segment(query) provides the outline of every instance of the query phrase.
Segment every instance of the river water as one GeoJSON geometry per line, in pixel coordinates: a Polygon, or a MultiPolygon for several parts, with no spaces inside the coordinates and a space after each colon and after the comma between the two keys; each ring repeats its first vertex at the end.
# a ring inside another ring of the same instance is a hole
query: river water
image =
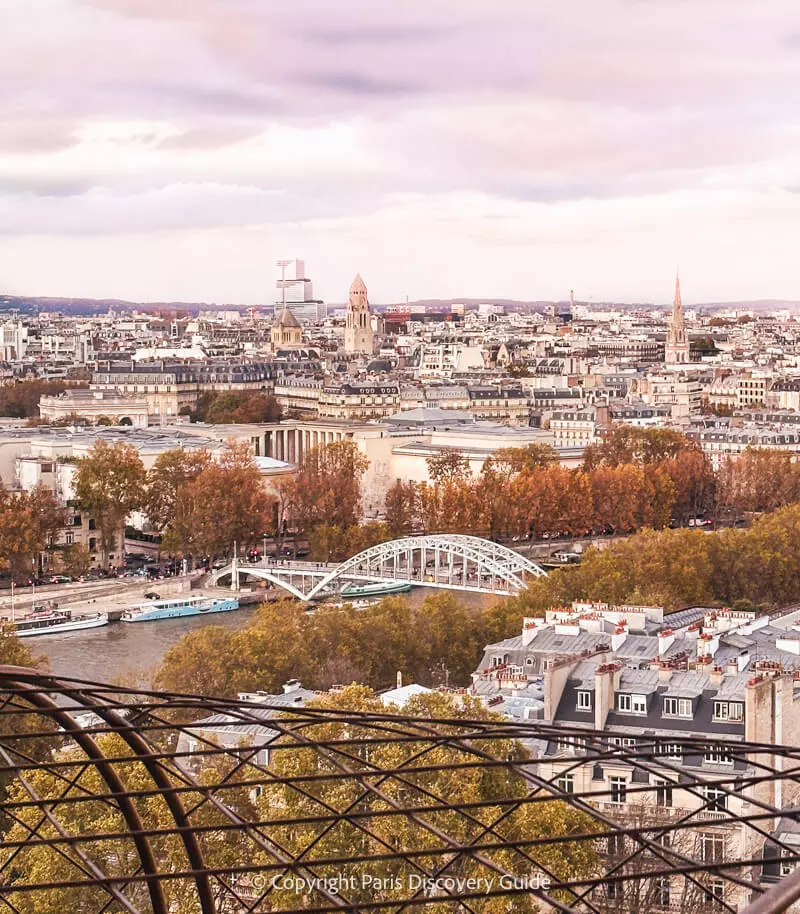
{"type": "Polygon", "coordinates": [[[206,616],[162,620],[151,622],[129,623],[115,622],[103,627],[68,633],[41,636],[25,640],[33,653],[47,658],[50,672],[60,675],[101,682],[121,681],[126,685],[148,686],[152,675],[160,664],[167,650],[177,643],[184,634],[211,624],[230,629],[245,628],[255,611],[255,607],[247,607],[233,612],[215,614],[213,622],[206,616]]]}

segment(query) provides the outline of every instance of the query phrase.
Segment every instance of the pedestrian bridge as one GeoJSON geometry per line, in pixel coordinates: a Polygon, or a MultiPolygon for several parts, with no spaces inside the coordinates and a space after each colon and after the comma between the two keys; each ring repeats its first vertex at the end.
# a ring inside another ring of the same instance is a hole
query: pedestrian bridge
{"type": "Polygon", "coordinates": [[[406,537],[374,546],[337,565],[327,565],[309,562],[265,560],[254,564],[235,562],[216,572],[213,577],[214,585],[230,582],[235,588],[243,575],[264,580],[287,591],[298,599],[307,601],[337,594],[349,583],[409,582],[416,585],[444,589],[503,595],[511,595],[523,590],[529,578],[547,575],[545,571],[533,561],[502,545],[480,538],[462,535],[427,535],[406,537]]]}

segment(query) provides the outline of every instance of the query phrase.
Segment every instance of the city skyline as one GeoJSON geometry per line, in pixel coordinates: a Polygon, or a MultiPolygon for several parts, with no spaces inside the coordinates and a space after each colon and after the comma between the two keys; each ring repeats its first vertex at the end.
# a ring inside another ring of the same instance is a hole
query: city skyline
{"type": "Polygon", "coordinates": [[[673,264],[680,262],[686,303],[773,298],[800,299],[791,232],[800,215],[796,90],[800,67],[800,12],[783,4],[609,2],[601,16],[586,2],[583,15],[549,4],[467,2],[453,21],[451,4],[410,2],[397,9],[309,0],[282,7],[253,2],[116,0],[30,0],[23,12],[8,0],[0,0],[0,24],[8,38],[0,73],[5,89],[0,106],[0,294],[255,303],[272,300],[275,260],[293,253],[311,265],[318,297],[341,303],[357,270],[367,276],[376,303],[429,298],[565,299],[571,286],[582,300],[671,302],[673,264]]]}

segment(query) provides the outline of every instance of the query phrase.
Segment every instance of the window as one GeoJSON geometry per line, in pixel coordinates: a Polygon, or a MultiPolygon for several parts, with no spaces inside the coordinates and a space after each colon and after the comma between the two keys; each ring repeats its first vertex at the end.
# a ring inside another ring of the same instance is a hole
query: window
{"type": "Polygon", "coordinates": [[[721,746],[713,746],[706,749],[704,755],[704,761],[708,763],[721,764],[733,764],[733,758],[731,752],[725,749],[721,746]]]}
{"type": "Polygon", "coordinates": [[[693,717],[692,700],[688,699],[669,697],[664,697],[663,716],[691,719],[693,717]]]}
{"type": "Polygon", "coordinates": [[[699,852],[700,860],[704,863],[712,864],[719,863],[724,861],[724,835],[717,833],[711,832],[709,833],[700,833],[698,836],[699,852]]]}
{"type": "Polygon", "coordinates": [[[670,903],[670,882],[669,877],[659,877],[656,882],[656,905],[660,907],[669,907],[670,903]]]}
{"type": "Polygon", "coordinates": [[[610,791],[610,802],[617,804],[625,803],[627,794],[627,780],[623,777],[612,777],[609,779],[610,791]]]}
{"type": "Polygon", "coordinates": [[[780,867],[780,873],[781,877],[789,876],[794,871],[796,864],[792,862],[781,862],[780,867]]]}
{"type": "Polygon", "coordinates": [[[720,905],[724,900],[724,880],[720,878],[712,878],[708,884],[708,888],[706,891],[705,899],[706,903],[716,906],[720,905]]]}
{"type": "Polygon", "coordinates": [[[673,803],[673,786],[670,782],[664,781],[659,781],[656,785],[656,805],[662,807],[672,807],[673,803]]]}
{"type": "Polygon", "coordinates": [[[65,544],[69,546],[74,544],[74,534],[71,532],[67,532],[65,535],[65,544]]]}
{"type": "Polygon", "coordinates": [[[621,896],[621,887],[619,882],[610,882],[606,884],[606,895],[609,900],[618,900],[621,896]]]}
{"type": "Polygon", "coordinates": [[[617,707],[619,711],[640,714],[645,714],[647,709],[645,696],[641,695],[621,694],[618,697],[618,702],[617,707]]]}
{"type": "Polygon", "coordinates": [[[612,856],[621,856],[625,854],[625,836],[620,834],[609,835],[607,842],[608,855],[612,856]]]}
{"type": "Polygon", "coordinates": [[[556,784],[561,791],[568,794],[574,793],[574,778],[572,774],[564,774],[557,778],[556,784]]]}
{"type": "Polygon", "coordinates": [[[665,743],[656,747],[656,755],[664,756],[670,760],[678,761],[682,761],[682,747],[678,744],[673,744],[665,743]]]}
{"type": "Polygon", "coordinates": [[[577,691],[577,710],[591,710],[591,692],[587,691],[577,691]]]}
{"type": "Polygon", "coordinates": [[[716,721],[724,721],[739,722],[743,721],[744,715],[743,703],[739,702],[735,702],[715,701],[713,719],[716,721]]]}
{"type": "Polygon", "coordinates": [[[89,546],[90,552],[96,552],[97,547],[96,538],[92,537],[90,538],[89,539],[89,546]]]}
{"type": "Polygon", "coordinates": [[[95,530],[96,528],[96,522],[94,518],[90,518],[88,522],[88,529],[91,530],[95,530]]]}
{"type": "Polygon", "coordinates": [[[708,802],[708,809],[711,811],[724,812],[727,807],[727,795],[722,788],[714,786],[705,786],[703,792],[705,797],[708,802]]]}

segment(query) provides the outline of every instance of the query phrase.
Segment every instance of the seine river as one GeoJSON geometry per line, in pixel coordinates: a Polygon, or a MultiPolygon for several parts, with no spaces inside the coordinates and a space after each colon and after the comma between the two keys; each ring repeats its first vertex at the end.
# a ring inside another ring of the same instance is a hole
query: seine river
{"type": "Polygon", "coordinates": [[[231,629],[244,628],[255,611],[255,607],[247,607],[233,612],[216,614],[212,622],[205,616],[131,624],[118,622],[99,628],[57,635],[48,635],[27,639],[27,644],[36,655],[43,655],[48,659],[50,673],[101,682],[122,681],[126,685],[149,685],[150,676],[160,664],[166,651],[178,642],[184,634],[211,624],[231,629]]]}

